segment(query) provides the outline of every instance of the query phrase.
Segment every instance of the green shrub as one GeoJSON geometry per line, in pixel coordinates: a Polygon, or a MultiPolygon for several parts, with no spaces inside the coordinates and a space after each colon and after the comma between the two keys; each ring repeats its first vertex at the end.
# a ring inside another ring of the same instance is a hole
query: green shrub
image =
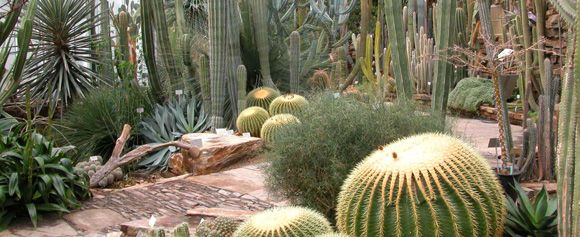
{"type": "Polygon", "coordinates": [[[463,112],[472,113],[478,113],[479,107],[484,104],[494,104],[493,84],[491,80],[484,79],[480,78],[465,78],[458,83],[454,90],[449,93],[448,107],[452,109],[459,110],[463,112]]]}
{"type": "Polygon", "coordinates": [[[68,148],[58,148],[39,133],[25,132],[24,135],[15,135],[11,133],[7,135],[0,135],[0,192],[0,231],[6,228],[13,218],[19,215],[27,214],[35,227],[40,214],[44,212],[67,212],[71,209],[81,206],[78,200],[88,197],[88,183],[86,178],[74,174],[72,162],[65,153],[68,148]]]}
{"type": "Polygon", "coordinates": [[[267,168],[267,180],[271,190],[290,200],[292,204],[310,207],[325,214],[330,220],[334,220],[334,213],[337,197],[344,180],[356,164],[378,147],[409,135],[427,132],[442,131],[446,129],[439,119],[416,112],[414,107],[409,105],[373,106],[357,101],[353,98],[343,98],[335,99],[331,96],[323,96],[310,99],[311,103],[298,118],[303,123],[290,125],[281,130],[278,139],[271,143],[270,152],[266,155],[272,164],[267,168]]]}
{"type": "Polygon", "coordinates": [[[149,91],[143,88],[130,88],[120,87],[116,88],[106,87],[102,87],[95,90],[84,99],[76,101],[62,119],[57,125],[61,135],[57,137],[61,144],[70,144],[76,146],[80,156],[88,157],[94,155],[101,155],[106,161],[110,156],[116,141],[122,130],[124,124],[132,125],[131,136],[125,147],[131,147],[140,143],[140,133],[138,125],[142,118],[146,117],[150,112],[154,103],[150,96],[149,91]],[[139,114],[136,110],[143,107],[143,113],[139,114]]]}

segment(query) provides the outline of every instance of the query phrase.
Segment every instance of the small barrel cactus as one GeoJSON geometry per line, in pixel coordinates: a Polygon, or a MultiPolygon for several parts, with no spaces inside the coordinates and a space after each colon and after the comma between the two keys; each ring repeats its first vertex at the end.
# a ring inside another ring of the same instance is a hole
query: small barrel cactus
{"type": "Polygon", "coordinates": [[[299,119],[294,116],[290,114],[279,114],[269,118],[263,125],[261,131],[261,138],[267,143],[271,142],[274,140],[279,129],[290,124],[300,123],[299,119]]]}
{"type": "Polygon", "coordinates": [[[173,232],[172,236],[175,237],[189,237],[190,235],[189,227],[187,223],[183,223],[179,225],[171,232],[173,232]]]}
{"type": "MultiPolygon", "coordinates": [[[[87,161],[79,162],[74,168],[75,173],[80,176],[84,176],[85,175],[90,178],[92,176],[100,169],[102,168],[102,158],[96,157],[98,159],[87,161]]],[[[99,187],[104,188],[112,185],[115,181],[122,180],[124,176],[123,172],[121,168],[117,168],[109,174],[98,183],[99,187]]]]}
{"type": "Polygon", "coordinates": [[[324,70],[318,70],[313,73],[313,74],[307,81],[307,83],[310,89],[315,90],[323,90],[327,89],[331,87],[331,79],[329,73],[324,70]]]}
{"type": "Polygon", "coordinates": [[[309,237],[330,232],[332,231],[330,224],[323,215],[315,211],[301,207],[278,207],[264,211],[255,215],[242,224],[233,235],[235,237],[275,237],[279,236],[296,237],[309,237]]]}
{"type": "Polygon", "coordinates": [[[266,110],[268,110],[271,102],[281,94],[277,91],[271,88],[267,87],[259,87],[249,92],[246,99],[247,106],[245,107],[251,107],[256,106],[264,108],[266,110]]]}
{"type": "Polygon", "coordinates": [[[295,94],[288,94],[286,95],[280,96],[272,101],[269,107],[269,111],[272,116],[279,114],[288,114],[297,115],[308,105],[308,101],[302,96],[295,94]]]}
{"type": "Polygon", "coordinates": [[[221,217],[217,217],[217,218],[200,223],[196,230],[196,237],[231,237],[236,230],[240,223],[236,220],[231,218],[221,217]]]}
{"type": "Polygon", "coordinates": [[[501,186],[486,160],[479,155],[469,146],[458,139],[439,134],[422,134],[403,139],[381,148],[370,155],[353,170],[346,180],[339,195],[337,209],[337,226],[339,230],[352,236],[418,236],[428,233],[433,236],[502,236],[505,216],[505,210],[501,186]]]}
{"type": "Polygon", "coordinates": [[[261,128],[264,123],[269,117],[268,112],[264,109],[260,107],[254,106],[255,107],[250,107],[242,111],[239,115],[236,122],[239,132],[244,133],[248,132],[255,137],[259,137],[261,128]]]}

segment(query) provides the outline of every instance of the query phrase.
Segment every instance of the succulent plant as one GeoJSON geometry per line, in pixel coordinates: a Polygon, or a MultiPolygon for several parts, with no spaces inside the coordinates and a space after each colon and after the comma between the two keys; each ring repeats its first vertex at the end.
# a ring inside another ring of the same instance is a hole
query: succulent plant
{"type": "MultiPolygon", "coordinates": [[[[87,161],[80,162],[74,167],[74,171],[77,175],[81,176],[85,175],[89,177],[93,176],[102,166],[102,157],[98,156],[97,155],[96,159],[87,161]]],[[[123,179],[124,175],[121,168],[117,168],[98,183],[100,188],[104,188],[109,186],[116,181],[123,179]]]]}
{"type": "Polygon", "coordinates": [[[290,124],[300,123],[299,119],[294,116],[290,114],[279,114],[271,117],[267,120],[265,122],[262,126],[261,131],[261,138],[267,143],[272,142],[277,135],[279,129],[290,124]]]}
{"type": "Polygon", "coordinates": [[[314,236],[320,234],[327,233],[332,231],[330,224],[325,218],[324,216],[317,212],[303,207],[277,207],[262,212],[255,215],[242,224],[233,235],[235,237],[273,237],[278,236],[299,237],[314,236]]]}
{"type": "Polygon", "coordinates": [[[196,230],[196,237],[231,237],[236,230],[240,223],[236,220],[231,218],[221,217],[217,217],[216,219],[201,222],[196,230]]]}
{"type": "MultiPolygon", "coordinates": [[[[188,223],[182,223],[176,227],[171,231],[169,236],[178,237],[190,237],[189,228],[187,224],[188,223]]],[[[162,229],[150,229],[152,230],[139,231],[136,236],[139,237],[163,237],[167,236],[166,231],[162,229]]]]}
{"type": "Polygon", "coordinates": [[[252,136],[256,137],[260,137],[260,131],[264,122],[270,117],[267,111],[260,107],[254,106],[246,109],[240,113],[237,119],[236,123],[237,127],[241,133],[249,132],[252,136]]]}
{"type": "Polygon", "coordinates": [[[179,225],[172,231],[173,233],[172,237],[188,237],[190,236],[189,227],[187,223],[183,223],[179,225]]]}
{"type": "Polygon", "coordinates": [[[329,73],[324,70],[316,70],[313,74],[308,80],[307,83],[309,88],[313,90],[323,90],[327,89],[331,87],[331,78],[329,74],[329,73]]]}
{"type": "Polygon", "coordinates": [[[284,114],[289,114],[296,115],[302,111],[308,104],[308,101],[302,96],[295,94],[289,94],[283,95],[278,97],[271,102],[269,107],[269,111],[271,115],[284,114]]]}
{"type": "Polygon", "coordinates": [[[513,199],[510,196],[507,200],[507,208],[508,212],[505,230],[507,236],[546,236],[558,236],[557,223],[557,199],[553,198],[551,200],[545,186],[531,201],[527,194],[522,188],[519,183],[515,182],[515,188],[517,192],[517,198],[513,199]]]}
{"type": "Polygon", "coordinates": [[[253,90],[248,93],[246,101],[247,101],[247,107],[257,106],[260,107],[265,108],[263,109],[268,110],[271,102],[281,94],[277,91],[271,88],[267,87],[260,87],[253,90]]]}
{"type": "Polygon", "coordinates": [[[435,236],[501,236],[503,232],[505,212],[502,189],[486,160],[477,154],[475,150],[458,139],[443,134],[423,134],[409,137],[398,141],[377,150],[359,163],[346,180],[339,195],[337,209],[337,226],[340,231],[355,236],[417,236],[423,233],[431,233],[435,236]]]}

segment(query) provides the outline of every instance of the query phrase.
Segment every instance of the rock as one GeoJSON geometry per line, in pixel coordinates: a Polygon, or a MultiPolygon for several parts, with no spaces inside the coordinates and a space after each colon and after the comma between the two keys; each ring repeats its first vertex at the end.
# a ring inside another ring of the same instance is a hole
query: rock
{"type": "Polygon", "coordinates": [[[242,221],[256,213],[254,211],[234,209],[216,208],[197,207],[187,211],[187,215],[189,216],[203,218],[207,218],[226,217],[242,221]]]}
{"type": "Polygon", "coordinates": [[[129,220],[118,213],[113,211],[109,209],[87,209],[89,210],[84,210],[65,215],[63,218],[73,225],[78,229],[85,231],[99,230],[107,227],[116,225],[127,221],[129,220]]]}
{"type": "Polygon", "coordinates": [[[183,157],[182,161],[183,167],[192,167],[192,173],[199,175],[217,172],[230,165],[240,160],[254,157],[262,147],[263,144],[261,139],[252,137],[246,137],[230,135],[219,136],[215,134],[203,133],[195,133],[182,136],[182,141],[189,143],[192,143],[194,140],[203,139],[203,144],[199,151],[192,149],[186,153],[180,153],[183,157]]]}

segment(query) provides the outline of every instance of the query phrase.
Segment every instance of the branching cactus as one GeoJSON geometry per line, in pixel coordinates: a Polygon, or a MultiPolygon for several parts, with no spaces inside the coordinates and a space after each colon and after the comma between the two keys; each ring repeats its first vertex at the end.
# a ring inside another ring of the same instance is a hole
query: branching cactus
{"type": "Polygon", "coordinates": [[[486,160],[479,155],[475,150],[458,139],[443,134],[423,134],[406,138],[376,150],[361,162],[351,173],[345,181],[338,199],[337,212],[337,227],[341,232],[354,236],[420,236],[426,234],[430,236],[502,236],[506,210],[504,206],[502,189],[495,175],[486,160]]]}
{"type": "Polygon", "coordinates": [[[309,237],[330,232],[332,231],[330,224],[323,215],[315,211],[306,208],[298,207],[279,207],[264,211],[255,215],[242,224],[234,234],[233,237],[276,237],[280,236],[295,237],[309,237]]]}
{"type": "Polygon", "coordinates": [[[290,35],[289,43],[289,47],[290,79],[290,93],[299,93],[300,83],[300,33],[294,30],[290,35]]]}

